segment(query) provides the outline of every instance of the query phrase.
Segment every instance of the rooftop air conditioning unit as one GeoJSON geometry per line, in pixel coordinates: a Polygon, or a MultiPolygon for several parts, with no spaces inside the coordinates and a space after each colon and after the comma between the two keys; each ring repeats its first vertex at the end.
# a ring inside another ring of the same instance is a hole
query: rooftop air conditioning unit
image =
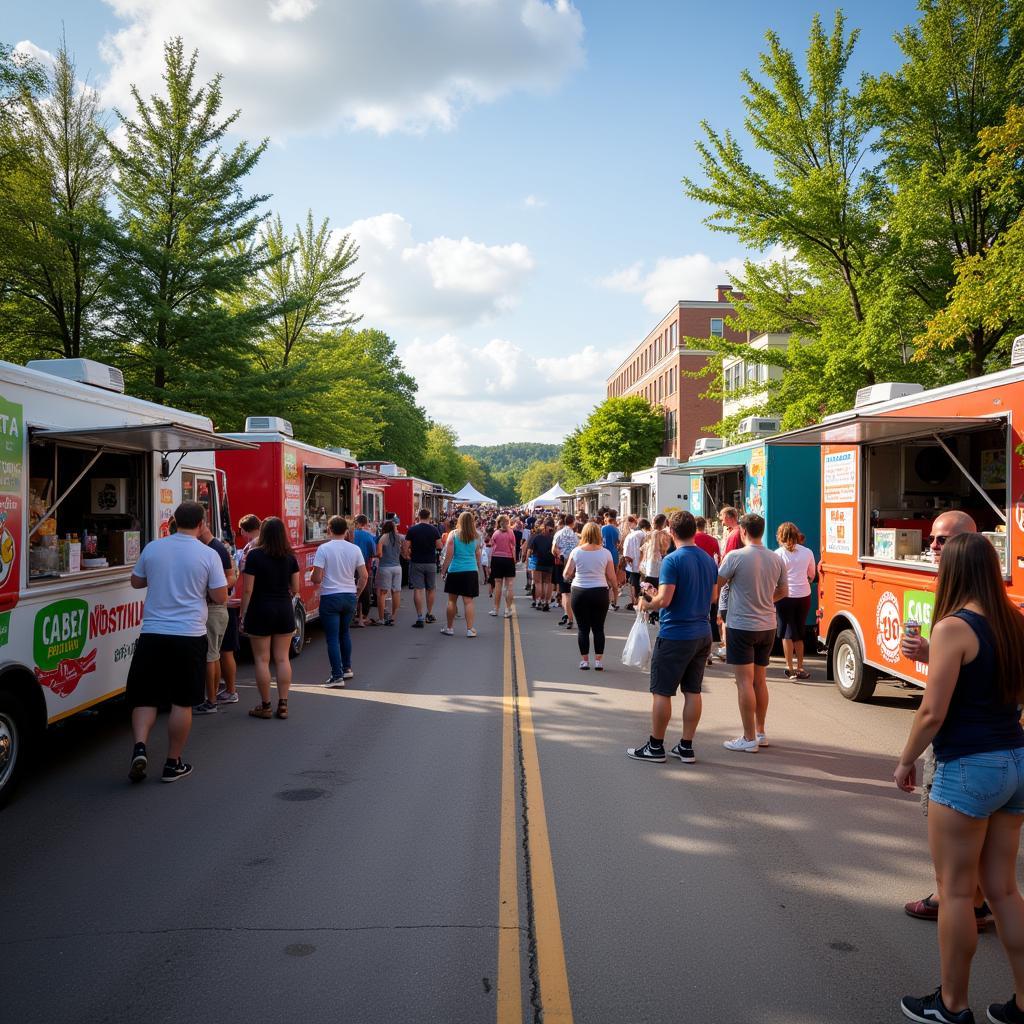
{"type": "Polygon", "coordinates": [[[342,447],[330,447],[325,449],[346,459],[354,461],[354,458],[350,449],[342,447]]]}
{"type": "Polygon", "coordinates": [[[739,434],[748,434],[757,437],[763,437],[779,433],[781,426],[781,421],[777,418],[752,416],[744,418],[739,424],[738,429],[739,434]]]}
{"type": "Polygon", "coordinates": [[[726,445],[725,439],[720,437],[705,437],[696,439],[693,455],[700,455],[723,449],[726,445]]]}
{"type": "Polygon", "coordinates": [[[245,433],[275,433],[294,438],[293,426],[290,422],[280,417],[251,416],[246,418],[245,425],[245,433]]]}
{"type": "Polygon", "coordinates": [[[1010,365],[1014,367],[1024,364],[1024,335],[1019,335],[1014,340],[1012,347],[1010,365]]]}
{"type": "Polygon", "coordinates": [[[613,482],[623,482],[627,479],[625,473],[621,472],[609,472],[606,478],[606,482],[612,483],[613,482]]]}
{"type": "Polygon", "coordinates": [[[922,385],[914,383],[881,383],[860,388],[857,392],[854,409],[856,409],[920,393],[924,390],[922,385]]]}
{"type": "Polygon", "coordinates": [[[657,468],[670,468],[679,466],[680,462],[677,458],[669,456],[664,456],[655,458],[654,465],[657,468]]]}
{"type": "Polygon", "coordinates": [[[378,467],[378,471],[382,476],[391,477],[395,477],[399,475],[399,467],[393,463],[381,463],[378,467]]]}
{"type": "Polygon", "coordinates": [[[123,394],[125,389],[123,375],[119,369],[89,359],[79,358],[62,359],[34,360],[27,362],[27,368],[110,391],[123,394]]]}

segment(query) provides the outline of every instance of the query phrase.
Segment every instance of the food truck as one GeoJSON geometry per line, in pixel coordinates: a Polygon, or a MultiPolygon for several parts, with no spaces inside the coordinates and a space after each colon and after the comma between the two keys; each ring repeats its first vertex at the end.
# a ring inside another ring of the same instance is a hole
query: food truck
{"type": "Polygon", "coordinates": [[[928,666],[904,658],[899,647],[904,623],[916,619],[925,638],[930,634],[937,569],[928,547],[934,519],[949,508],[967,512],[998,552],[1010,597],[1020,607],[1024,601],[1024,446],[1020,432],[1024,418],[1024,341],[1017,339],[1011,369],[927,391],[914,384],[878,384],[860,390],[853,410],[826,418],[822,423],[770,439],[769,451],[810,445],[820,460],[822,550],[819,579],[820,635],[827,649],[827,671],[845,698],[862,701],[871,695],[881,674],[920,686],[927,684],[928,666]]]}
{"type": "Polygon", "coordinates": [[[573,512],[586,513],[590,516],[595,516],[599,509],[608,508],[621,509],[624,491],[628,497],[630,486],[629,478],[623,472],[609,472],[605,478],[577,487],[571,496],[562,499],[563,506],[570,505],[573,512]]]}
{"type": "Polygon", "coordinates": [[[304,649],[307,624],[318,618],[319,588],[309,579],[317,547],[329,539],[328,519],[335,514],[350,519],[363,510],[364,483],[376,494],[383,482],[379,474],[361,467],[348,448],[318,448],[296,440],[291,423],[279,417],[249,416],[243,433],[222,435],[246,444],[247,451],[218,451],[217,462],[232,482],[234,506],[240,515],[253,514],[261,519],[273,515],[282,519],[301,570],[301,593],[294,598],[295,633],[292,642],[292,657],[297,657],[304,649]]]}
{"type": "Polygon", "coordinates": [[[168,522],[179,501],[192,498],[203,504],[215,535],[230,521],[224,477],[215,467],[214,450],[248,446],[213,433],[210,419],[126,396],[121,371],[86,359],[38,360],[24,367],[0,361],[0,804],[9,796],[28,752],[46,727],[123,693],[141,624],[145,592],[130,587],[131,568],[146,543],[168,532],[168,522]]]}
{"type": "Polygon", "coordinates": [[[429,509],[433,523],[440,523],[445,515],[452,496],[442,485],[409,475],[405,469],[391,462],[381,461],[364,461],[359,464],[364,471],[379,474],[386,484],[383,494],[384,506],[384,515],[396,520],[403,532],[416,521],[420,508],[429,509]]]}

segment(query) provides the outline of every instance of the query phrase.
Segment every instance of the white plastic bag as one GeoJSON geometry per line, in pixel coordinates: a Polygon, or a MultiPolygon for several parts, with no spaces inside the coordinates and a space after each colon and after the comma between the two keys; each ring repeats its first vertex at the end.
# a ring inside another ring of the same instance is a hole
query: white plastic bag
{"type": "Polygon", "coordinates": [[[623,650],[622,661],[624,666],[643,669],[647,667],[651,658],[652,645],[645,613],[639,612],[632,627],[623,650]]]}

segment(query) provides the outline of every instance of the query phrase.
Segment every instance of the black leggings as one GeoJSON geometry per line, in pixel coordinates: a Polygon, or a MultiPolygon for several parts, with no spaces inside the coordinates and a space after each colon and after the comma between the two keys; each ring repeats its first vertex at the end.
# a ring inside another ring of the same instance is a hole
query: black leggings
{"type": "Polygon", "coordinates": [[[571,591],[571,606],[577,627],[579,649],[582,656],[589,655],[590,640],[589,635],[593,631],[595,655],[600,656],[604,654],[605,638],[604,628],[609,606],[609,590],[607,586],[595,588],[583,588],[573,587],[571,591]]]}

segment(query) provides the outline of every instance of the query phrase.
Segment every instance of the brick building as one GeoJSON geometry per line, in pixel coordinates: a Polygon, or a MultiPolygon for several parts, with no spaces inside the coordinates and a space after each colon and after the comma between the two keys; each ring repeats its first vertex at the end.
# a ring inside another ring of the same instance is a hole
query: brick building
{"type": "Polygon", "coordinates": [[[733,311],[733,304],[725,300],[730,285],[718,285],[715,301],[679,301],[607,379],[607,396],[644,395],[652,405],[661,405],[665,411],[665,439],[663,454],[685,460],[692,454],[696,439],[706,434],[704,427],[722,418],[722,403],[699,397],[710,385],[707,377],[693,378],[685,375],[704,368],[712,352],[680,346],[680,339],[717,336],[737,341],[747,341],[747,334],[734,331],[726,326],[725,320],[733,311]]]}

